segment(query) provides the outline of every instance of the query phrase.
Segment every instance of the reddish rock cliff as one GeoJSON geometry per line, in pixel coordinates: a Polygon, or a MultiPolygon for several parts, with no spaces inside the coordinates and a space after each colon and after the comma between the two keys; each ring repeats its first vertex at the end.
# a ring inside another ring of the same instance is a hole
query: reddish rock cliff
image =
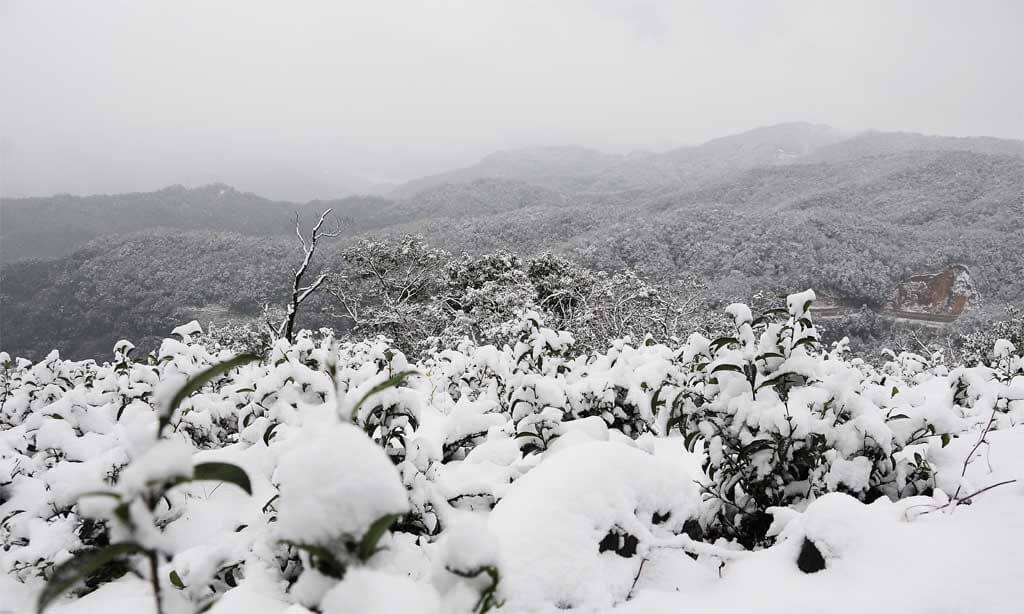
{"type": "Polygon", "coordinates": [[[936,273],[915,275],[899,285],[891,309],[895,315],[903,317],[919,316],[923,319],[931,319],[951,321],[963,313],[970,303],[977,300],[977,293],[967,267],[955,265],[949,269],[936,273]]]}
{"type": "MultiPolygon", "coordinates": [[[[894,318],[941,325],[955,320],[973,303],[978,302],[978,295],[968,269],[961,265],[953,265],[948,269],[934,273],[917,274],[899,284],[894,297],[881,309],[875,311],[881,315],[894,318]]],[[[861,307],[850,301],[822,295],[815,307],[815,315],[824,318],[832,318],[848,315],[861,307]]]]}

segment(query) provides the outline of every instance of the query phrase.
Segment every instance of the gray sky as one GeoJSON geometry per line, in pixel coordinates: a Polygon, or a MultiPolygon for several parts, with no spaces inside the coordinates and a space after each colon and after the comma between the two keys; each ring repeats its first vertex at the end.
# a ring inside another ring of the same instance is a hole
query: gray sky
{"type": "Polygon", "coordinates": [[[311,2],[192,2],[0,0],[0,192],[6,195],[152,190],[168,184],[224,180],[249,190],[267,186],[327,197],[358,179],[399,181],[464,165],[493,150],[534,145],[578,144],[613,151],[677,146],[783,121],[813,121],[848,129],[905,130],[939,134],[1024,137],[1024,3],[1019,0],[822,2],[545,1],[311,2]]]}

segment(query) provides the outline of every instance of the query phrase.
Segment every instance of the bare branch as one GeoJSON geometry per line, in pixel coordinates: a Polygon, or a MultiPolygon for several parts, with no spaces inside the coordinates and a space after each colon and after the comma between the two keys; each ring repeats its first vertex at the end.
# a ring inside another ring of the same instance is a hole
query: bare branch
{"type": "Polygon", "coordinates": [[[294,217],[294,224],[296,236],[297,236],[303,249],[304,253],[308,251],[305,240],[301,233],[299,213],[296,210],[294,217]]]}
{"type": "Polygon", "coordinates": [[[328,274],[321,273],[317,280],[312,284],[304,288],[300,289],[301,293],[298,298],[298,303],[301,303],[326,280],[328,274]]]}
{"type": "Polygon", "coordinates": [[[340,225],[336,231],[327,232],[321,230],[325,221],[332,213],[332,209],[328,208],[321,215],[319,219],[310,232],[308,242],[301,232],[298,213],[295,216],[295,231],[303,250],[304,257],[294,274],[290,302],[287,308],[285,316],[275,332],[276,336],[286,338],[290,343],[293,339],[294,333],[294,325],[299,306],[315,291],[323,284],[327,277],[327,273],[321,273],[313,283],[306,286],[302,286],[302,280],[311,263],[320,239],[326,237],[333,237],[340,234],[340,225]]]}

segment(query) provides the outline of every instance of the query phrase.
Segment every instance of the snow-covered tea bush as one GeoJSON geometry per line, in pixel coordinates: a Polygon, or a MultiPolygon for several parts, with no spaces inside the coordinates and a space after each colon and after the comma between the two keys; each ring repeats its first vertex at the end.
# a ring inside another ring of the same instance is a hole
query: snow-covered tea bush
{"type": "Polygon", "coordinates": [[[893,499],[931,492],[935,486],[935,474],[929,463],[929,451],[946,445],[963,428],[964,410],[941,399],[949,394],[948,386],[915,387],[913,377],[923,371],[934,376],[945,376],[945,368],[906,352],[877,372],[861,360],[846,360],[846,342],[823,348],[809,316],[814,294],[809,291],[788,297],[788,308],[769,311],[755,318],[745,305],[735,304],[726,309],[734,321],[735,335],[710,341],[698,335],[691,337],[681,353],[690,370],[683,390],[672,390],[670,428],[677,428],[691,449],[700,441],[708,442],[704,465],[708,480],[703,489],[709,504],[704,508],[701,522],[710,535],[734,538],[747,547],[768,545],[772,508],[808,502],[828,492],[844,492],[869,502],[883,495],[893,499]]]}
{"type": "Polygon", "coordinates": [[[715,341],[695,333],[676,348],[646,339],[619,339],[603,352],[579,351],[570,332],[549,329],[538,312],[523,312],[503,327],[501,346],[462,341],[411,362],[384,337],[341,343],[328,331],[298,333],[293,343],[278,339],[261,357],[238,354],[223,345],[210,346],[196,323],[177,328],[155,353],[135,357],[131,343],[119,342],[109,363],[63,361],[55,351],[36,364],[0,353],[0,600],[16,611],[66,607],[66,594],[99,604],[123,601],[142,611],[283,612],[511,612],[574,608],[592,611],[643,602],[659,591],[708,591],[764,561],[787,558],[794,572],[820,569],[857,555],[856,532],[895,517],[961,507],[997,486],[1012,485],[1024,463],[1004,454],[1019,442],[1024,409],[1024,359],[1010,341],[996,341],[988,366],[946,366],[939,355],[894,354],[879,368],[851,356],[846,343],[823,347],[810,316],[814,298],[810,291],[789,296],[786,307],[755,316],[744,304],[727,308],[734,332],[715,341]],[[840,532],[830,519],[855,523],[840,532]]]}

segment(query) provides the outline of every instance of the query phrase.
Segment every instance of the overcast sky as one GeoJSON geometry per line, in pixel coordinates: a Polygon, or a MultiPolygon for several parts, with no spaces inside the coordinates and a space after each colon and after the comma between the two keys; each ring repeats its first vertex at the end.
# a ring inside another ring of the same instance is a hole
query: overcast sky
{"type": "Polygon", "coordinates": [[[0,191],[5,195],[139,191],[176,183],[231,182],[243,188],[297,184],[296,190],[326,197],[359,179],[397,181],[464,165],[493,150],[536,145],[578,144],[613,151],[683,145],[786,120],[819,122],[850,130],[865,128],[1024,138],[1024,3],[1019,0],[827,2],[538,1],[316,2],[189,2],[0,0],[0,191]]]}

